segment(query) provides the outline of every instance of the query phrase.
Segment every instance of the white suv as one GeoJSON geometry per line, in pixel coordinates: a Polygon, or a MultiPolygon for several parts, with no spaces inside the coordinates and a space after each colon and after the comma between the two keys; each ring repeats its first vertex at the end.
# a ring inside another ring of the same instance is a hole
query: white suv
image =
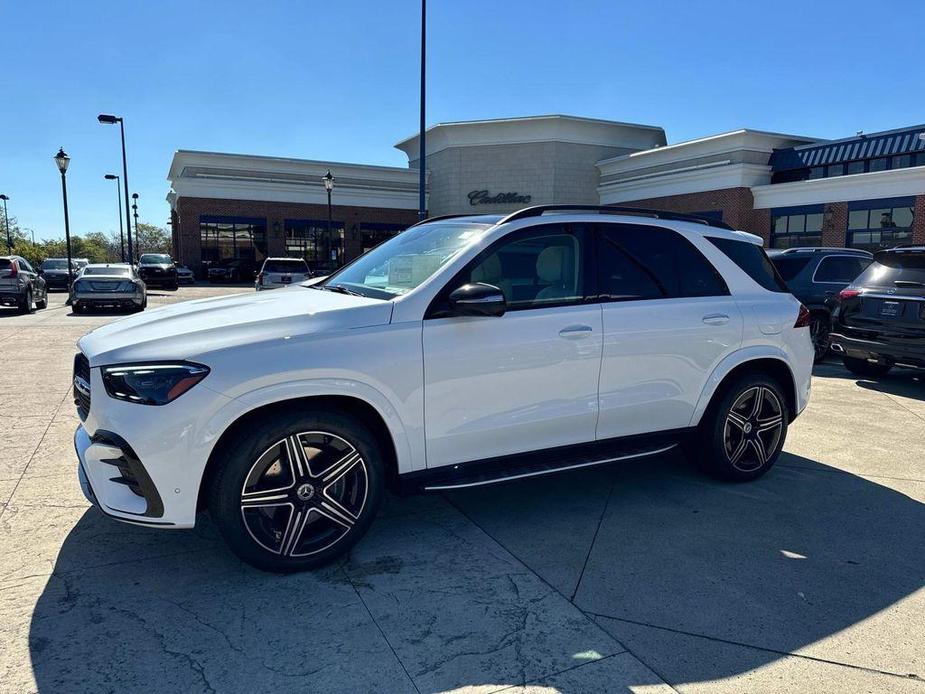
{"type": "Polygon", "coordinates": [[[256,567],[286,571],[318,566],[349,549],[367,530],[387,489],[448,490],[650,456],[682,446],[709,471],[731,480],[751,480],[768,471],[780,453],[789,424],[808,402],[813,354],[806,309],[787,292],[754,236],[710,220],[668,213],[588,206],[539,206],[508,215],[435,218],[414,226],[333,274],[273,292],[205,299],[173,305],[110,323],[81,338],[75,361],[74,393],[82,423],[75,435],[81,483],[88,498],[116,519],[151,526],[189,528],[206,508],[235,553],[256,567]]]}

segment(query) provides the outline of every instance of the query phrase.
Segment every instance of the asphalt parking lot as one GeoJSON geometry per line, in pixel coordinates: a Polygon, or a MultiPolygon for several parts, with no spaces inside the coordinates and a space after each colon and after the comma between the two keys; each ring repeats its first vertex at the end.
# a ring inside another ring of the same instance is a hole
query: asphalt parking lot
{"type": "MultiPolygon", "coordinates": [[[[772,473],[754,484],[728,485],[703,477],[676,456],[441,496],[391,498],[371,531],[343,564],[291,577],[265,574],[242,564],[226,551],[206,517],[194,531],[170,533],[118,524],[88,507],[77,484],[72,436],[78,421],[69,393],[75,339],[118,314],[72,315],[61,294],[53,294],[49,308],[26,317],[0,309],[0,432],[0,692],[248,692],[261,691],[374,692],[845,692],[923,692],[925,684],[925,375],[899,369],[877,382],[858,380],[834,361],[817,367],[810,406],[791,428],[785,452],[772,473]]],[[[250,289],[199,286],[149,294],[150,305],[250,289]]]]}

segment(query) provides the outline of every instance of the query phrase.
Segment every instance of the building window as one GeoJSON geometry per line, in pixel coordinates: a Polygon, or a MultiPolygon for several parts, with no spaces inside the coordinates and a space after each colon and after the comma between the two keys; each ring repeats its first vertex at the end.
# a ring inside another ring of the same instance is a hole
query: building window
{"type": "Polygon", "coordinates": [[[846,172],[848,175],[862,173],[865,171],[865,163],[862,159],[862,161],[854,161],[846,163],[846,172]]]}
{"type": "Polygon", "coordinates": [[[366,253],[376,246],[394,236],[405,229],[409,225],[397,224],[364,222],[359,225],[362,253],[366,253]]]}
{"type": "Polygon", "coordinates": [[[809,206],[773,209],[771,219],[771,247],[778,248],[784,248],[821,245],[821,237],[823,218],[823,207],[819,205],[809,206]]]}
{"type": "Polygon", "coordinates": [[[826,171],[826,177],[833,177],[840,176],[844,175],[844,164],[840,163],[827,166],[826,171]]]}
{"type": "Polygon", "coordinates": [[[238,259],[254,262],[262,261],[267,256],[266,219],[259,218],[210,216],[202,215],[200,221],[201,259],[206,264],[220,263],[238,259]]]}
{"type": "Polygon", "coordinates": [[[887,170],[889,167],[889,157],[883,157],[879,158],[870,160],[868,166],[868,170],[871,172],[887,170]]]}
{"type": "Polygon", "coordinates": [[[849,247],[865,249],[873,251],[911,242],[914,216],[914,197],[849,202],[848,235],[847,243],[849,247]]]}
{"type": "Polygon", "coordinates": [[[328,237],[328,220],[305,219],[303,220],[284,220],[286,251],[287,256],[305,258],[313,272],[331,270],[340,265],[343,259],[344,222],[335,220],[331,222],[331,238],[328,237]]]}
{"type": "Polygon", "coordinates": [[[825,167],[821,166],[809,168],[809,173],[808,177],[810,180],[814,179],[823,178],[825,175],[825,167]]]}

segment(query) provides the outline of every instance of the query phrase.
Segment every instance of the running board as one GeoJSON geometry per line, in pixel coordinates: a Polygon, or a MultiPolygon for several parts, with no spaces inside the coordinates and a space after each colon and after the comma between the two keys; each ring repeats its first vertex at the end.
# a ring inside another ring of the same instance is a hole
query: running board
{"type": "Polygon", "coordinates": [[[674,431],[655,436],[650,435],[621,440],[614,440],[524,453],[484,460],[445,466],[403,475],[400,479],[402,492],[439,492],[471,488],[563,472],[652,456],[668,452],[678,446],[683,432],[674,431]]]}

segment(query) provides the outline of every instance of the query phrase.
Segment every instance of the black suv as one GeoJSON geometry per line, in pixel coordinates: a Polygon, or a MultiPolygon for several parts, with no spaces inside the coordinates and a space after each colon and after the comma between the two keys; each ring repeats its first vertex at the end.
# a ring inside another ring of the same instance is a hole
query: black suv
{"type": "Polygon", "coordinates": [[[828,354],[831,323],[831,312],[838,293],[852,282],[872,262],[873,254],[866,250],[828,247],[802,247],[783,250],[770,249],[768,254],[779,273],[793,295],[810,310],[810,330],[815,352],[815,360],[819,361],[828,354]]]}
{"type": "Polygon", "coordinates": [[[146,253],[139,256],[138,273],[147,286],[157,285],[168,290],[178,290],[178,275],[176,265],[168,254],[146,253]]]}
{"type": "Polygon", "coordinates": [[[841,355],[846,367],[855,374],[868,377],[883,375],[895,365],[925,367],[925,246],[909,246],[880,251],[874,255],[873,262],[851,285],[839,293],[831,334],[833,350],[841,355]]]}

